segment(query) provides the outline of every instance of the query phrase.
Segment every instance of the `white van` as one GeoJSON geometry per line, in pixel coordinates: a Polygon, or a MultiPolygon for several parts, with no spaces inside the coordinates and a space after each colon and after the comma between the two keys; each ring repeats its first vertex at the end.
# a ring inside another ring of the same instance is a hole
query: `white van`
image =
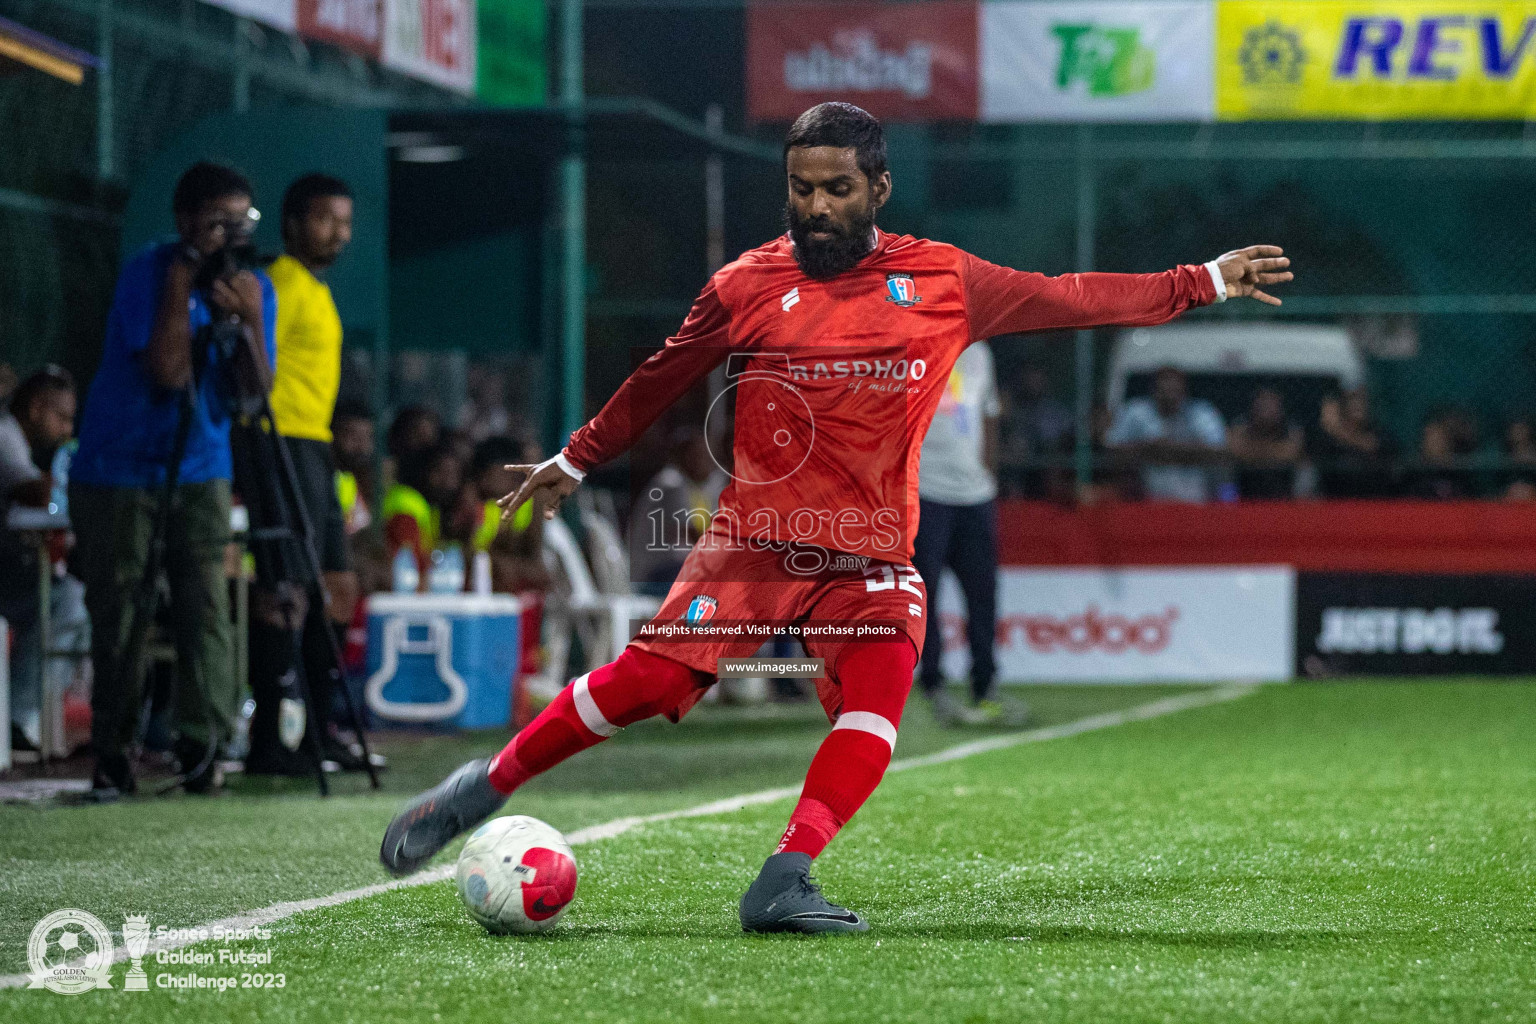
{"type": "Polygon", "coordinates": [[[1175,366],[1188,376],[1190,397],[1205,399],[1215,405],[1228,422],[1247,413],[1255,390],[1266,385],[1282,394],[1289,418],[1309,428],[1316,424],[1321,400],[1330,394],[1365,385],[1365,364],[1346,329],[1333,325],[1262,322],[1182,323],[1121,331],[1116,338],[1110,359],[1107,400],[1111,410],[1117,412],[1128,399],[1148,395],[1155,372],[1162,366],[1175,366]]]}

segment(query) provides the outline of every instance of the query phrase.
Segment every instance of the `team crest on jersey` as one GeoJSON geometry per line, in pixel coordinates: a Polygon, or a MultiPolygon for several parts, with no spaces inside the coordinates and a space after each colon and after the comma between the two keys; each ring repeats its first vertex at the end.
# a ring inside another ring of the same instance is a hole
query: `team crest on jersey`
{"type": "Polygon", "coordinates": [[[885,301],[894,302],[902,307],[909,307],[923,300],[916,293],[915,281],[910,273],[892,273],[887,275],[887,286],[888,294],[885,301]]]}
{"type": "Polygon", "coordinates": [[[700,594],[695,596],[691,601],[686,613],[686,621],[689,626],[700,626],[712,619],[718,607],[718,603],[716,599],[710,596],[700,594]]]}

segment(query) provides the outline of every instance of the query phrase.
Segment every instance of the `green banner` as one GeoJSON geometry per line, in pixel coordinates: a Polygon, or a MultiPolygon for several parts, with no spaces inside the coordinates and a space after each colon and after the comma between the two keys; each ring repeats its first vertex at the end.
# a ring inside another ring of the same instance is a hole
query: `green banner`
{"type": "Polygon", "coordinates": [[[544,0],[479,0],[477,20],[478,41],[476,94],[481,103],[494,106],[527,106],[545,103],[548,71],[546,54],[547,20],[544,0]]]}

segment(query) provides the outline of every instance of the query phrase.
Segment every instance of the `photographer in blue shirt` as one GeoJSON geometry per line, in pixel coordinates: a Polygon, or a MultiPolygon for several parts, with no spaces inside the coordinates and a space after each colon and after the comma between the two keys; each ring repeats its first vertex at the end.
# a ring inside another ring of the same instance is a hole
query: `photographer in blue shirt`
{"type": "Polygon", "coordinates": [[[96,761],[92,794],[104,800],[136,789],[132,761],[141,706],[143,665],[126,665],[136,589],[148,563],[154,518],[171,463],[178,423],[185,408],[191,419],[171,498],[163,563],[170,590],[169,622],[177,656],[176,751],[190,792],[207,792],[219,784],[212,753],[230,738],[237,706],[225,555],[230,538],[230,410],[239,395],[270,391],[274,353],[276,295],[264,272],[248,268],[249,237],[257,216],[250,182],[231,168],[200,162],[180,177],[172,206],[180,238],[144,249],[122,269],[114,297],[100,366],[86,398],[71,475],[69,501],[77,542],[75,557],[91,618],[94,671],[92,743],[96,761]],[[215,317],[238,342],[225,349],[215,343],[215,317]]]}

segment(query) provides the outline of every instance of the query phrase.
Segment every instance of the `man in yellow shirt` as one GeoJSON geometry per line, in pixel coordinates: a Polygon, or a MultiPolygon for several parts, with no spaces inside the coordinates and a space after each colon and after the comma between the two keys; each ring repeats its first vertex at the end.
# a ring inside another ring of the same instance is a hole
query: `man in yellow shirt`
{"type": "MultiPolygon", "coordinates": [[[[279,741],[278,721],[281,698],[292,695],[291,671],[303,670],[310,694],[307,728],[317,731],[325,758],[349,769],[362,766],[326,729],[334,690],[331,649],[324,631],[349,623],[357,597],[357,581],[349,563],[345,523],[337,496],[331,426],[340,380],[342,325],[330,288],[322,279],[352,238],[353,199],[346,183],[329,175],[309,174],[292,183],[283,199],[282,228],[285,252],[267,268],[277,293],[276,362],[271,404],[275,422],[291,453],[332,604],[329,622],[322,608],[304,608],[298,623],[271,616],[252,615],[251,686],[257,703],[246,770],[253,774],[300,774],[314,771],[307,740],[292,752],[279,741]]],[[[286,561],[275,578],[304,579],[307,568],[286,561]]]]}

